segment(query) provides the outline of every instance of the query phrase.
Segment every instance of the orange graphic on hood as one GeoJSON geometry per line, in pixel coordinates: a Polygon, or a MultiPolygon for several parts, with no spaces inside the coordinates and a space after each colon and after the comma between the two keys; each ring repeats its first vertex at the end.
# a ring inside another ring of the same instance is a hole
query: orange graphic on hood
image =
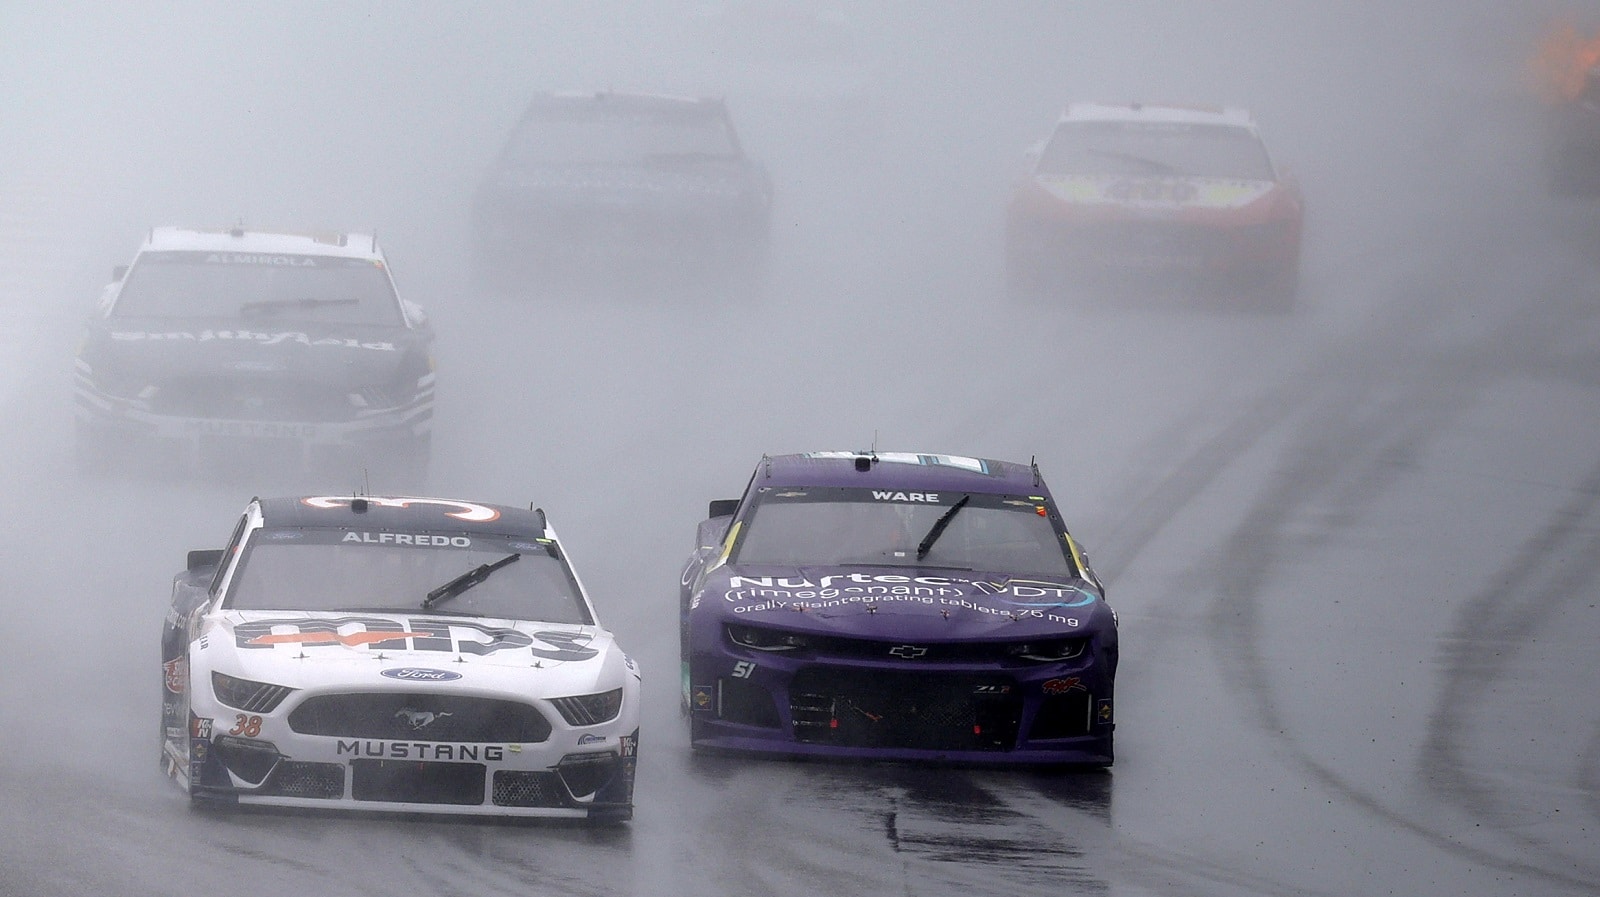
{"type": "Polygon", "coordinates": [[[348,646],[357,646],[411,637],[436,637],[436,634],[405,631],[395,632],[364,631],[344,634],[333,632],[318,631],[283,634],[266,634],[250,639],[246,644],[259,645],[306,643],[328,643],[335,642],[348,646]]]}
{"type": "Polygon", "coordinates": [[[1583,93],[1590,70],[1600,65],[1600,32],[1590,37],[1585,35],[1570,23],[1559,26],[1546,35],[1535,54],[1530,60],[1530,69],[1536,88],[1547,101],[1556,103],[1576,101],[1583,93]]]}

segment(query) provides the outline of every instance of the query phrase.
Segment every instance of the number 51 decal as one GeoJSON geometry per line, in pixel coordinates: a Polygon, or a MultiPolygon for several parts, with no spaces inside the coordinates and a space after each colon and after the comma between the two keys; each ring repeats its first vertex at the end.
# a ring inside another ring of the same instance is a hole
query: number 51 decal
{"type": "Polygon", "coordinates": [[[748,679],[752,675],[756,668],[756,663],[748,661],[737,661],[734,666],[732,673],[733,678],[748,679]]]}

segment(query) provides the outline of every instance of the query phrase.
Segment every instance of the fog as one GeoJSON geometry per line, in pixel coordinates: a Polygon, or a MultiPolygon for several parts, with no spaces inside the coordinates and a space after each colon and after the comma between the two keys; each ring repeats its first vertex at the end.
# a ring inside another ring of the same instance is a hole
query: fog
{"type": "Polygon", "coordinates": [[[1586,894],[1600,889],[1600,674],[1595,447],[1600,441],[1600,201],[1549,195],[1543,106],[1528,85],[1524,63],[1552,21],[1600,24],[1600,5],[1557,2],[1139,2],[1110,3],[535,3],[5,4],[0,15],[0,375],[0,503],[10,624],[0,631],[0,894],[267,892],[492,894],[1586,894]],[[94,298],[155,225],[218,226],[376,232],[404,297],[426,307],[437,335],[438,379],[430,493],[547,509],[606,623],[644,668],[646,697],[635,821],[620,829],[194,811],[155,765],[157,641],[172,577],[189,549],[219,547],[250,496],[356,488],[359,470],[185,477],[80,476],[72,464],[72,358],[94,298]],[[1116,767],[1102,775],[692,758],[677,709],[676,580],[708,500],[736,496],[762,453],[871,447],[1039,461],[1073,532],[1092,550],[1123,632],[1116,767]],[[1029,146],[1076,100],[1210,102],[1251,108],[1276,161],[1298,176],[1307,204],[1300,299],[1292,314],[1262,314],[1171,292],[1026,303],[1007,300],[1003,268],[1003,212],[1029,146]],[[542,90],[608,90],[726,97],[743,142],[772,178],[770,263],[760,288],[719,292],[645,277],[560,289],[488,289],[473,276],[472,194],[531,96],[542,90]]]}

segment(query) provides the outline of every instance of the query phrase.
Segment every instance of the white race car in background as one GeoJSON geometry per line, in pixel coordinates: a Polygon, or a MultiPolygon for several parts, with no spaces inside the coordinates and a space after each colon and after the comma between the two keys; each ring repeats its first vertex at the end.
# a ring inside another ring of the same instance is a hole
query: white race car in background
{"type": "Polygon", "coordinates": [[[176,577],[163,637],[162,766],[197,803],[623,820],[630,819],[639,719],[639,671],[597,617],[542,512],[438,498],[314,497],[253,500],[240,519],[225,550],[190,551],[187,570],[176,577]]]}

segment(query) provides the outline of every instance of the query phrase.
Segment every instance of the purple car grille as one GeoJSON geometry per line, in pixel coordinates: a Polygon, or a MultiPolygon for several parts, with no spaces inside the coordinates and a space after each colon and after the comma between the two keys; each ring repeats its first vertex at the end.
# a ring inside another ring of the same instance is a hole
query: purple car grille
{"type": "Polygon", "coordinates": [[[806,666],[795,675],[790,690],[790,712],[796,741],[845,747],[981,751],[1010,750],[1016,745],[1024,702],[1013,680],[1003,675],[865,671],[806,666]]]}
{"type": "Polygon", "coordinates": [[[983,642],[911,642],[904,640],[891,641],[805,634],[784,630],[738,624],[727,627],[727,638],[737,646],[761,651],[804,652],[809,656],[858,660],[895,660],[922,663],[1002,664],[1024,665],[1042,662],[1056,662],[1081,655],[1088,642],[1085,638],[1042,638],[1025,641],[983,642]]]}

